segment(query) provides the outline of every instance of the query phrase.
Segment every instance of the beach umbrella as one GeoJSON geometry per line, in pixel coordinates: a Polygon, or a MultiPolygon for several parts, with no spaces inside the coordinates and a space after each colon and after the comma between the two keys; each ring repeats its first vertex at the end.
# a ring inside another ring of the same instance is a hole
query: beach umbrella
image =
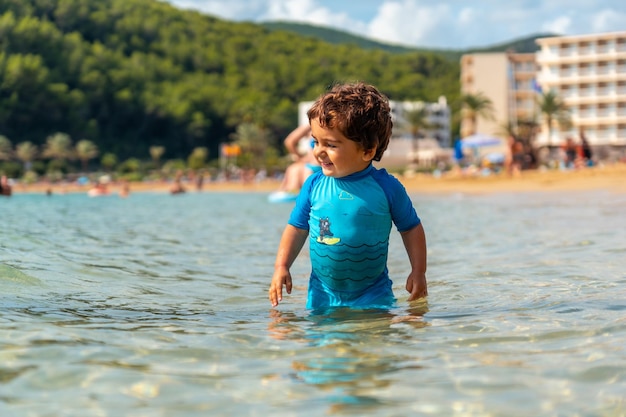
{"type": "Polygon", "coordinates": [[[466,137],[461,140],[461,145],[463,149],[472,148],[477,148],[500,145],[504,142],[500,138],[483,134],[475,134],[466,137]]]}

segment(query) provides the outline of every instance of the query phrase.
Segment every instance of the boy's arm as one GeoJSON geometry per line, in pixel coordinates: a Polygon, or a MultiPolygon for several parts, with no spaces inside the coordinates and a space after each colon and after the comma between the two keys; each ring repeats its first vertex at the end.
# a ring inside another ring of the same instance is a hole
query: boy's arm
{"type": "Polygon", "coordinates": [[[426,240],[424,230],[421,223],[407,231],[400,233],[410,261],[411,267],[411,271],[407,279],[406,289],[410,294],[408,301],[412,301],[424,297],[428,295],[426,277],[427,259],[426,240]]]}
{"type": "Polygon", "coordinates": [[[291,293],[292,287],[292,280],[289,269],[295,260],[306,241],[308,234],[307,230],[297,228],[288,224],[283,232],[277,253],[274,272],[269,290],[269,298],[271,303],[275,308],[282,299],[282,294],[283,286],[285,286],[287,293],[291,293]]]}

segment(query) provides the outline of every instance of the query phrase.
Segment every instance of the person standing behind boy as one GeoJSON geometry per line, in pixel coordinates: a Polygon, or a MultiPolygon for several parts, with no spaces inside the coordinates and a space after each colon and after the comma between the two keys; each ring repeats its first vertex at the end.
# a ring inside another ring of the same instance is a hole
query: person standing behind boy
{"type": "Polygon", "coordinates": [[[298,193],[308,176],[314,172],[319,170],[320,168],[312,154],[311,140],[310,136],[311,132],[309,124],[296,127],[284,140],[284,145],[294,160],[287,168],[282,182],[278,190],[293,193],[298,193]],[[306,142],[304,146],[299,145],[304,142],[306,142]]]}
{"type": "Polygon", "coordinates": [[[389,237],[393,221],[400,233],[409,258],[411,269],[405,285],[410,301],[427,296],[426,267],[427,260],[425,232],[410,199],[401,183],[383,169],[379,170],[372,165],[372,161],[379,161],[388,145],[392,129],[391,114],[388,99],[373,86],[361,83],[336,86],[318,98],[308,112],[314,143],[313,154],[322,167],[321,172],[314,173],[306,180],[282,235],[277,254],[269,294],[271,305],[276,307],[283,297],[283,286],[289,294],[292,289],[292,278],[289,270],[302,248],[308,237],[312,270],[309,281],[307,309],[342,306],[385,308],[393,306],[396,300],[392,290],[392,282],[388,276],[387,263],[389,237]]]}

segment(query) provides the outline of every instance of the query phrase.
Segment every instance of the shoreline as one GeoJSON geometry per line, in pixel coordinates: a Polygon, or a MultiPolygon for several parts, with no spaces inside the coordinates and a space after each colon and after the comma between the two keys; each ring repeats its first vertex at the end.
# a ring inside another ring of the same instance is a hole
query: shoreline
{"type": "MultiPolygon", "coordinates": [[[[439,177],[428,174],[417,174],[410,176],[398,177],[409,193],[445,194],[454,193],[486,194],[491,193],[573,191],[605,190],[620,193],[626,192],[626,163],[563,171],[555,170],[542,170],[523,171],[519,176],[511,177],[503,173],[484,176],[448,172],[439,177]]],[[[188,193],[207,192],[249,192],[270,193],[277,190],[281,180],[265,180],[260,182],[244,183],[240,181],[222,182],[206,182],[199,192],[192,184],[185,184],[188,193]]],[[[13,186],[13,194],[39,193],[44,194],[49,190],[54,194],[87,193],[92,185],[81,185],[70,183],[55,184],[45,183],[26,184],[18,183],[13,186]]],[[[173,182],[160,181],[158,182],[134,182],[128,183],[130,194],[146,192],[169,193],[173,182]]],[[[109,185],[110,195],[117,195],[126,183],[114,182],[109,185]]]]}

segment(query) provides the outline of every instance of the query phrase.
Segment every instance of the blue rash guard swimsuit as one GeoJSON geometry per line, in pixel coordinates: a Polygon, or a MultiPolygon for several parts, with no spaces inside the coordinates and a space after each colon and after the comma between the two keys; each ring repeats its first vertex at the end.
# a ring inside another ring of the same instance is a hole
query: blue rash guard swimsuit
{"type": "Polygon", "coordinates": [[[385,170],[370,166],[364,170],[341,178],[327,177],[320,171],[309,176],[300,192],[288,223],[297,228],[309,231],[309,242],[312,270],[309,282],[307,309],[342,306],[363,307],[391,307],[395,302],[391,281],[388,276],[387,266],[388,246],[392,221],[400,232],[411,230],[421,222],[403,185],[385,170]]]}

